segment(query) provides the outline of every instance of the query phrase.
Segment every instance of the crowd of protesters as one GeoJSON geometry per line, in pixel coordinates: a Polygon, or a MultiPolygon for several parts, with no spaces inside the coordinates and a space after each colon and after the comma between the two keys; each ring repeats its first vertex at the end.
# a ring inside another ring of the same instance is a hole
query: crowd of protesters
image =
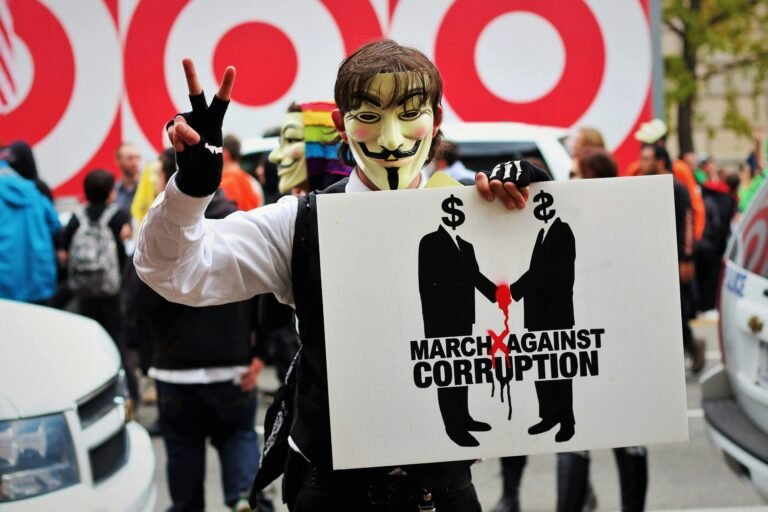
{"type": "MultiPolygon", "coordinates": [[[[245,499],[260,457],[254,429],[257,377],[265,364],[275,364],[282,380],[298,344],[292,311],[268,296],[224,306],[193,308],[166,302],[140,281],[130,260],[140,225],[153,201],[176,169],[173,149],[166,150],[141,170],[141,156],[135,144],[123,143],[116,150],[117,174],[103,169],[90,170],[83,178],[84,204],[61,225],[49,186],[39,177],[30,146],[18,141],[0,149],[0,214],[5,220],[0,227],[0,298],[70,309],[98,321],[115,340],[128,371],[130,393],[137,406],[144,398],[139,387],[140,374],[156,379],[159,422],[151,427],[164,436],[167,452],[170,493],[179,510],[202,508],[205,438],[211,438],[223,462],[225,503],[234,510],[249,510],[245,499]],[[97,283],[80,277],[80,265],[98,264],[108,271],[97,283]],[[108,248],[109,256],[97,262],[84,262],[87,247],[108,248]],[[224,329],[230,342],[225,351],[220,342],[224,329]],[[184,350],[179,350],[180,339],[185,339],[184,350]]],[[[642,144],[637,160],[621,173],[604,144],[602,135],[596,128],[580,127],[572,136],[573,179],[584,179],[671,173],[674,177],[684,346],[694,375],[704,367],[704,343],[694,338],[687,322],[698,315],[715,316],[715,300],[721,263],[731,229],[766,176],[762,134],[756,131],[754,151],[738,170],[719,165],[715,157],[688,152],[673,161],[666,147],[667,127],[661,120],[644,123],[634,136],[642,144]]],[[[252,175],[242,169],[239,140],[230,134],[223,141],[224,167],[221,185],[205,213],[208,218],[218,218],[275,201],[283,193],[305,194],[311,187],[279,190],[275,163],[263,159],[252,175]]],[[[588,475],[589,453],[577,452],[558,456],[558,510],[575,510],[595,503],[588,475]]],[[[624,510],[643,510],[647,484],[647,461],[644,447],[615,449],[624,510]]],[[[519,511],[518,489],[526,458],[503,458],[503,495],[495,512],[519,511]]],[[[472,183],[475,170],[463,167],[456,143],[444,141],[431,165],[465,184],[472,183]]],[[[258,510],[273,510],[270,501],[262,496],[258,510]]],[[[288,114],[302,112],[297,104],[288,114]]]]}
{"type": "MultiPolygon", "coordinates": [[[[259,321],[259,299],[219,307],[191,308],[166,302],[139,280],[130,258],[141,223],[154,199],[176,168],[174,150],[166,150],[143,168],[139,149],[126,141],[115,152],[116,172],[96,168],[85,173],[82,182],[83,205],[70,212],[56,212],[50,188],[38,175],[31,147],[23,142],[15,142],[0,150],[0,245],[6,249],[1,257],[0,298],[17,300],[74,311],[98,322],[115,341],[126,369],[129,391],[136,411],[144,403],[157,402],[158,421],[148,426],[150,431],[163,437],[167,452],[169,489],[173,503],[171,510],[204,510],[205,444],[208,438],[219,453],[225,502],[233,511],[251,510],[246,499],[259,463],[259,447],[255,427],[257,401],[256,388],[260,371],[269,360],[266,344],[256,342],[262,338],[272,344],[282,344],[259,321]],[[139,382],[150,383],[143,393],[139,382]]],[[[225,141],[225,177],[205,216],[218,219],[237,211],[259,207],[265,202],[262,185],[240,167],[240,141],[229,135],[225,141]]],[[[258,506],[262,512],[274,510],[270,500],[260,495],[258,506]]],[[[286,344],[296,348],[295,336],[287,334],[286,344]]],[[[283,322],[289,324],[293,319],[284,317],[283,322]]]]}

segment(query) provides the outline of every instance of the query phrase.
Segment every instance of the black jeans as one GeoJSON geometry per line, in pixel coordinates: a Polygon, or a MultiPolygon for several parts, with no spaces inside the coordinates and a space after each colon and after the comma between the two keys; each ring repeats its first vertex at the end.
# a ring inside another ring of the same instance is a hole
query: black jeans
{"type": "Polygon", "coordinates": [[[220,460],[225,502],[230,508],[242,497],[247,497],[258,466],[260,455],[257,436],[254,427],[257,401],[255,391],[243,393],[238,386],[228,382],[208,384],[174,384],[157,381],[159,420],[167,454],[167,473],[169,489],[173,504],[169,510],[174,512],[189,511],[201,511],[205,509],[204,492],[206,439],[210,437],[212,445],[217,449],[220,460]]]}
{"type": "MultiPolygon", "coordinates": [[[[299,478],[295,499],[285,494],[294,494],[284,488],[284,500],[288,501],[289,511],[294,512],[360,511],[381,512],[418,512],[423,495],[423,491],[415,480],[408,476],[393,477],[383,475],[371,476],[371,470],[351,470],[322,473],[312,467],[298,454],[291,452],[284,479],[299,478]],[[396,497],[392,499],[388,498],[391,491],[396,497]]],[[[443,490],[432,489],[433,504],[438,512],[480,512],[481,509],[474,486],[471,482],[471,474],[467,468],[467,474],[453,485],[443,490]]]]}
{"type": "Polygon", "coordinates": [[[119,298],[118,294],[113,296],[93,298],[79,297],[78,299],[79,313],[98,322],[108,333],[113,340],[117,341],[120,333],[122,319],[120,311],[119,298]]]}
{"type": "MultiPolygon", "coordinates": [[[[639,512],[644,510],[648,479],[647,450],[643,447],[630,447],[613,449],[619,475],[621,494],[622,512],[639,512]]],[[[558,466],[557,471],[558,491],[557,512],[577,512],[581,511],[587,497],[589,486],[589,475],[590,457],[589,452],[570,452],[558,454],[558,466]]]]}

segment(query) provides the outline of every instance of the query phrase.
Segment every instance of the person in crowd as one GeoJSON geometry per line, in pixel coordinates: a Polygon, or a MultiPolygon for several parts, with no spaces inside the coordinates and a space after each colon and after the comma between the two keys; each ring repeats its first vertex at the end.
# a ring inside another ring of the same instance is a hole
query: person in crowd
{"type": "Polygon", "coordinates": [[[699,161],[698,166],[694,167],[695,171],[694,171],[696,180],[699,185],[702,186],[707,182],[712,182],[712,180],[719,180],[717,166],[715,161],[710,155],[704,155],[699,161]]]}
{"type": "MultiPolygon", "coordinates": [[[[679,273],[680,279],[681,306],[684,349],[691,361],[691,370],[695,375],[703,369],[705,362],[703,341],[694,338],[688,322],[695,314],[695,306],[692,294],[692,286],[695,275],[693,260],[694,256],[693,215],[690,200],[685,186],[673,179],[673,184],[679,273]]],[[[638,171],[639,175],[651,175],[664,174],[672,172],[672,164],[668,153],[664,147],[658,144],[644,144],[641,149],[640,166],[638,171]]]]}
{"type": "MultiPolygon", "coordinates": [[[[124,292],[119,300],[123,320],[121,333],[122,343],[126,351],[127,369],[130,368],[128,382],[130,394],[134,402],[137,414],[141,405],[156,402],[156,389],[151,379],[148,386],[142,386],[142,392],[138,391],[141,375],[147,376],[152,356],[152,345],[149,339],[148,327],[145,322],[139,322],[133,317],[127,315],[124,292]]],[[[131,206],[132,226],[134,226],[134,240],[138,235],[141,225],[152,203],[167,183],[163,175],[175,172],[175,151],[171,148],[167,148],[159,154],[157,159],[148,163],[141,174],[131,206]]],[[[160,435],[160,428],[158,420],[145,427],[151,435],[160,435]]],[[[134,272],[131,265],[126,265],[123,271],[123,281],[127,280],[127,274],[134,272]]],[[[125,250],[134,245],[132,239],[125,250]]]]}
{"type": "Polygon", "coordinates": [[[738,206],[734,189],[722,179],[713,158],[706,157],[699,168],[706,173],[706,179],[702,184],[701,189],[706,211],[706,225],[704,234],[696,249],[696,279],[699,293],[698,310],[711,316],[715,314],[717,292],[721,267],[721,259],[724,254],[731,231],[731,223],[737,212],[738,206]]]}
{"type": "MultiPolygon", "coordinates": [[[[579,457],[573,457],[570,453],[558,454],[557,463],[557,512],[592,510],[596,507],[596,498],[589,480],[589,452],[576,452],[579,457]]],[[[521,455],[501,458],[502,495],[491,512],[520,512],[520,487],[528,457],[521,455]]],[[[590,159],[585,161],[585,156],[595,153],[607,154],[605,151],[593,148],[578,151],[581,156],[579,161],[580,179],[616,177],[615,164],[610,156],[608,161],[594,162],[590,159]]],[[[531,158],[530,162],[549,172],[543,160],[531,158]]],[[[594,140],[602,140],[602,134],[594,129],[589,129],[594,140]]]]}
{"type": "MultiPolygon", "coordinates": [[[[694,243],[698,242],[703,235],[705,226],[706,214],[700,191],[693,173],[694,169],[690,167],[682,160],[678,159],[671,163],[671,170],[676,181],[684,185],[687,191],[693,212],[694,243]]],[[[645,145],[656,145],[666,150],[666,143],[668,132],[667,125],[660,119],[655,119],[641,125],[634,135],[636,140],[645,145]]],[[[633,176],[642,174],[640,160],[630,164],[625,173],[626,176],[633,176]]]]}
{"type": "Polygon", "coordinates": [[[700,184],[697,172],[699,169],[699,163],[700,159],[694,151],[688,151],[680,155],[679,159],[687,165],[689,169],[693,170],[695,179],[700,184]]]}
{"type": "Polygon", "coordinates": [[[766,167],[765,163],[766,149],[766,144],[765,135],[763,127],[758,126],[753,129],[752,140],[753,144],[752,151],[747,155],[746,162],[750,167],[753,176],[762,172],[766,167]]]}
{"type": "Polygon", "coordinates": [[[131,207],[140,177],[141,161],[141,156],[139,150],[134,144],[128,142],[124,142],[116,149],[116,161],[120,174],[120,179],[116,185],[117,195],[115,199],[115,203],[118,208],[130,215],[131,211],[131,207]]]}
{"type": "Polygon", "coordinates": [[[33,181],[23,177],[4,160],[0,160],[0,217],[3,221],[0,226],[0,298],[43,304],[47,304],[56,291],[57,279],[57,258],[54,243],[54,239],[60,230],[61,226],[58,216],[50,200],[41,192],[33,181]]]}
{"type": "MultiPolygon", "coordinates": [[[[558,453],[557,473],[558,491],[557,511],[561,512],[591,510],[596,509],[596,498],[589,478],[590,456],[589,451],[558,453]]],[[[640,446],[635,447],[617,448],[613,450],[619,475],[621,498],[621,511],[626,512],[638,512],[644,510],[648,481],[647,448],[640,446]]],[[[584,179],[617,177],[618,168],[612,154],[600,149],[592,149],[584,152],[580,158],[579,165],[584,179]]]]}
{"type": "Polygon", "coordinates": [[[240,164],[241,154],[241,142],[235,135],[229,134],[223,138],[223,166],[221,188],[226,196],[236,204],[238,209],[247,211],[261,206],[264,202],[264,194],[261,186],[257,180],[242,169],[240,164]]]}
{"type": "Polygon", "coordinates": [[[766,144],[762,128],[756,128],[753,134],[753,142],[754,146],[752,151],[747,158],[747,162],[750,167],[751,172],[743,176],[742,182],[738,192],[738,212],[745,212],[751,204],[756,193],[760,188],[768,173],[768,169],[765,164],[766,144]]]}
{"type": "Polygon", "coordinates": [[[100,323],[113,339],[117,341],[121,326],[121,319],[119,303],[120,279],[127,257],[123,242],[132,236],[129,214],[113,204],[116,194],[114,176],[106,170],[96,169],[87,174],[83,183],[87,203],[83,209],[76,211],[63,231],[63,238],[60,259],[67,264],[69,272],[69,287],[77,299],[79,313],[100,323]]]}
{"type": "Polygon", "coordinates": [[[604,149],[605,145],[603,137],[600,131],[595,128],[587,126],[579,127],[573,136],[571,148],[572,164],[571,178],[582,178],[579,166],[579,162],[585,151],[592,149],[604,149]]]}
{"type": "MultiPolygon", "coordinates": [[[[208,438],[218,453],[222,470],[222,481],[225,503],[233,512],[250,511],[247,501],[248,492],[259,463],[260,451],[254,423],[257,405],[256,390],[259,376],[264,364],[254,340],[256,310],[254,300],[244,300],[216,306],[192,307],[170,302],[162,298],[139,279],[132,262],[128,262],[125,274],[125,284],[122,298],[126,319],[135,326],[144,325],[151,345],[151,362],[147,373],[155,380],[158,396],[158,430],[164,441],[167,457],[166,467],[173,512],[204,510],[205,454],[208,438]]],[[[204,210],[206,219],[220,219],[239,210],[219,187],[204,210]]],[[[175,171],[175,166],[165,163],[159,176],[159,186],[163,187],[175,171]]],[[[269,499],[259,492],[257,503],[259,512],[271,512],[273,507],[269,499]]]]}
{"type": "MultiPolygon", "coordinates": [[[[264,204],[271,204],[277,201],[282,195],[279,191],[279,178],[277,174],[277,165],[269,161],[269,153],[261,155],[254,171],[254,175],[261,185],[264,192],[264,204]]],[[[271,137],[279,138],[281,126],[276,126],[265,129],[262,133],[262,137],[266,138],[271,137]]]]}
{"type": "Polygon", "coordinates": [[[24,141],[14,141],[7,147],[0,150],[0,159],[4,160],[22,177],[34,182],[39,191],[53,203],[53,195],[47,183],[39,177],[37,166],[32,150],[29,144],[24,141]]]}
{"type": "MultiPolygon", "coordinates": [[[[292,415],[270,427],[263,460],[253,490],[261,489],[285,469],[283,497],[292,511],[325,510],[371,510],[380,499],[391,508],[410,510],[437,508],[443,512],[480,510],[467,461],[367,470],[333,471],[331,462],[327,382],[325,371],[321,288],[316,270],[319,260],[316,224],[315,193],[304,197],[285,197],[272,206],[234,214],[220,221],[203,221],[202,213],[219,183],[222,163],[220,154],[205,147],[222,145],[221,126],[234,79],[234,68],[227,68],[217,96],[207,106],[191,61],[184,62],[194,113],[175,117],[169,128],[180,170],[169,183],[162,200],[151,209],[144,226],[135,257],[136,268],[143,280],[170,300],[201,306],[244,300],[258,293],[273,292],[282,302],[296,306],[303,346],[297,367],[295,406],[282,410],[292,415]]],[[[367,43],[349,56],[340,66],[335,87],[336,109],[331,116],[341,138],[340,158],[355,169],[348,178],[337,183],[324,193],[416,188],[425,184],[421,171],[440,138],[442,80],[434,64],[422,53],[389,40],[367,43]],[[380,165],[385,152],[387,165],[380,165]]],[[[508,209],[525,207],[528,182],[547,178],[547,174],[523,161],[516,172],[477,176],[477,191],[489,202],[498,197],[508,209]]]]}
{"type": "MultiPolygon", "coordinates": [[[[47,183],[40,178],[32,149],[25,141],[15,141],[0,150],[0,160],[5,160],[18,175],[25,179],[33,181],[38,190],[53,204],[53,195],[47,183]]],[[[72,296],[66,285],[67,272],[65,266],[59,264],[57,270],[57,279],[56,292],[44,302],[47,306],[58,308],[62,308],[71,300],[72,296]]],[[[54,237],[53,243],[57,253],[60,248],[60,238],[58,231],[54,237]]]]}
{"type": "Polygon", "coordinates": [[[458,146],[455,142],[443,139],[437,151],[435,158],[435,170],[444,172],[464,185],[474,185],[476,173],[466,168],[460,158],[458,146]]]}
{"type": "MultiPolygon", "coordinates": [[[[162,159],[162,154],[158,158],[149,162],[140,173],[140,177],[130,207],[130,212],[132,219],[132,225],[135,226],[134,235],[137,236],[141,225],[157,193],[159,179],[158,178],[161,171],[162,159]]],[[[173,152],[170,157],[175,158],[173,152]]]]}
{"type": "MultiPolygon", "coordinates": [[[[279,129],[279,145],[270,154],[273,165],[278,165],[282,171],[278,185],[289,193],[303,195],[320,187],[325,188],[348,176],[351,169],[338,161],[339,135],[332,123],[331,112],[336,105],[326,102],[306,102],[301,104],[293,102],[289,107],[282,125],[279,129]]],[[[296,329],[296,319],[292,308],[279,302],[273,294],[264,294],[258,297],[258,325],[257,338],[268,356],[269,363],[275,366],[280,383],[285,382],[289,367],[299,347],[299,338],[296,329]]]]}
{"type": "Polygon", "coordinates": [[[289,107],[280,130],[278,146],[269,154],[269,161],[277,166],[278,188],[281,194],[303,195],[315,190],[321,190],[350,175],[351,168],[338,159],[338,150],[340,145],[331,115],[336,105],[330,102],[309,102],[301,104],[292,103],[289,107]]]}

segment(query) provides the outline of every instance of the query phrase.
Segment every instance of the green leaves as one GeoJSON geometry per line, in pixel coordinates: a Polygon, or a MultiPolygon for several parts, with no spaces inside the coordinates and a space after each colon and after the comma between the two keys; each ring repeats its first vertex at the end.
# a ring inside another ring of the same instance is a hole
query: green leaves
{"type": "MultiPolygon", "coordinates": [[[[722,128],[749,137],[752,131],[751,122],[740,108],[745,102],[739,102],[738,97],[754,97],[765,87],[768,76],[768,32],[765,28],[768,21],[768,0],[664,0],[662,11],[663,22],[677,40],[677,50],[665,56],[665,70],[667,106],[671,108],[696,99],[701,89],[707,86],[710,80],[726,76],[724,95],[726,107],[722,120],[722,128]]],[[[692,140],[691,134],[678,133],[680,140],[692,140]]]]}

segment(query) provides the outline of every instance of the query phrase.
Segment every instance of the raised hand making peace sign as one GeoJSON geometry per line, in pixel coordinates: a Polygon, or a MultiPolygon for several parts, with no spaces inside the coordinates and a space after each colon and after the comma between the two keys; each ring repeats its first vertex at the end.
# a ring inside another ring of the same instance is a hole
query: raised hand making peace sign
{"type": "Polygon", "coordinates": [[[177,164],[179,169],[176,178],[176,184],[181,191],[189,195],[201,197],[214,193],[219,186],[223,167],[222,144],[222,124],[229,102],[235,78],[235,68],[231,66],[226,68],[218,92],[208,106],[193,63],[191,59],[183,59],[183,65],[187,82],[192,110],[175,116],[166,126],[168,136],[176,151],[177,164]]]}

